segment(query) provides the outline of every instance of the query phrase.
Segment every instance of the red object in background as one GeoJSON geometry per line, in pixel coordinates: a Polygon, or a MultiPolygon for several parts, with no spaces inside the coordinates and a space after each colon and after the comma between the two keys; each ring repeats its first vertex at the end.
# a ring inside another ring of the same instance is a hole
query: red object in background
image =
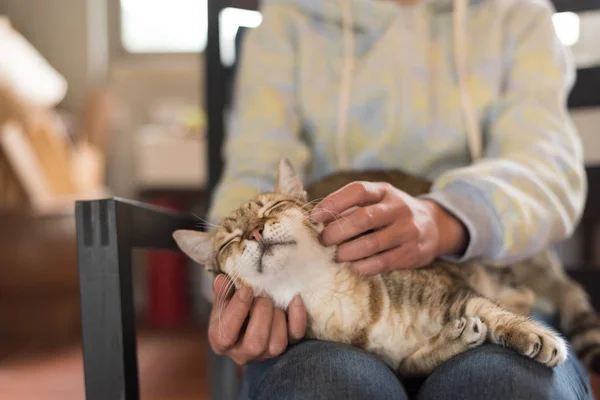
{"type": "MultiPolygon", "coordinates": [[[[155,327],[173,327],[183,324],[186,320],[189,308],[188,283],[188,262],[186,256],[176,251],[160,250],[149,250],[147,254],[148,266],[148,320],[155,327]]],[[[181,210],[177,203],[164,200],[156,200],[150,202],[155,205],[175,210],[181,210]]]]}

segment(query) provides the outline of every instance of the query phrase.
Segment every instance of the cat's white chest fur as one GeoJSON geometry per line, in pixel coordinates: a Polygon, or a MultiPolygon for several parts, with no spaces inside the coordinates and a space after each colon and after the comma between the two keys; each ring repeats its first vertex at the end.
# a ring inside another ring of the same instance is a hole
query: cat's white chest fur
{"type": "MultiPolygon", "coordinates": [[[[300,240],[289,256],[286,257],[285,267],[275,273],[271,272],[269,277],[253,285],[257,295],[264,293],[269,295],[277,306],[285,309],[297,294],[301,295],[307,307],[316,302],[324,292],[330,290],[336,271],[342,266],[337,266],[331,261],[334,257],[334,250],[326,248],[316,248],[307,242],[300,240]]],[[[280,252],[286,252],[283,248],[280,252]]]]}
{"type": "Polygon", "coordinates": [[[335,335],[337,339],[343,339],[339,336],[349,337],[359,324],[360,319],[366,317],[362,315],[368,310],[368,297],[366,292],[361,296],[356,295],[355,280],[349,279],[350,273],[347,266],[334,263],[334,249],[314,246],[309,241],[299,241],[298,246],[293,252],[294,256],[287,258],[286,266],[265,280],[263,285],[255,286],[256,295],[265,294],[272,298],[276,306],[286,309],[296,295],[300,295],[306,307],[309,317],[310,326],[313,336],[323,338],[335,335]]]}

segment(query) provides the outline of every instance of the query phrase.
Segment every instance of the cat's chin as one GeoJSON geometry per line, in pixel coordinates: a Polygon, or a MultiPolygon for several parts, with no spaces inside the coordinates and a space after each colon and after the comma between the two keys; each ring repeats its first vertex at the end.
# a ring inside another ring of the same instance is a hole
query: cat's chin
{"type": "Polygon", "coordinates": [[[261,258],[260,263],[259,272],[264,273],[276,272],[281,270],[285,268],[292,256],[292,252],[288,246],[277,246],[264,253],[261,258]]]}

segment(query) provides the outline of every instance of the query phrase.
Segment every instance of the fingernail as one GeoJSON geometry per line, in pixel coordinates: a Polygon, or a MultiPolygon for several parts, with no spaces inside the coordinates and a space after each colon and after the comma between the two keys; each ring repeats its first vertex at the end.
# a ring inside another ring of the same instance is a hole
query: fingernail
{"type": "Polygon", "coordinates": [[[252,299],[252,297],[253,293],[251,288],[247,286],[244,286],[240,289],[239,294],[239,298],[243,301],[248,301],[252,299]]]}
{"type": "Polygon", "coordinates": [[[301,299],[300,295],[296,295],[293,299],[290,304],[290,306],[297,307],[302,305],[303,303],[302,299],[301,299]]]}

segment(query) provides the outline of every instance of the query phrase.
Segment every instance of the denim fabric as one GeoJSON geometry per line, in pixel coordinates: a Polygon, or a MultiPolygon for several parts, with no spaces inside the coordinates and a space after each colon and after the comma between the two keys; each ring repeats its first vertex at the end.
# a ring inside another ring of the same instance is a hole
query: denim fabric
{"type": "Polygon", "coordinates": [[[289,348],[287,352],[277,358],[259,363],[250,364],[246,370],[240,399],[282,400],[303,399],[319,400],[324,399],[346,400],[363,399],[407,399],[403,386],[389,367],[374,356],[356,347],[332,342],[308,340],[289,348]]]}
{"type": "Polygon", "coordinates": [[[240,400],[276,400],[296,399],[333,400],[343,399],[352,400],[405,399],[429,400],[438,399],[451,400],[455,399],[476,400],[535,400],[539,399],[558,400],[589,400],[593,399],[588,375],[576,357],[570,352],[568,361],[554,369],[550,369],[511,350],[497,345],[487,344],[456,356],[441,366],[426,379],[400,381],[387,366],[369,353],[348,345],[323,341],[307,340],[289,348],[287,352],[277,358],[263,362],[250,364],[246,370],[240,400]]]}

